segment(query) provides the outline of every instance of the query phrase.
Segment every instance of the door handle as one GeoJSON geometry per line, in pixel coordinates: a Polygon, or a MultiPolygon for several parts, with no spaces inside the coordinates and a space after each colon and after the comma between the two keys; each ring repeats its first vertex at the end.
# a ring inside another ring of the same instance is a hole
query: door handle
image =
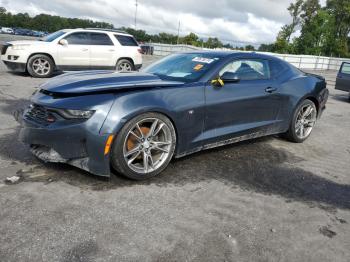
{"type": "Polygon", "coordinates": [[[83,48],[82,51],[88,51],[90,49],[86,48],[83,48]]]}
{"type": "Polygon", "coordinates": [[[113,52],[116,50],[114,49],[110,49],[107,51],[113,52]]]}
{"type": "Polygon", "coordinates": [[[267,87],[265,90],[265,92],[270,93],[272,93],[278,89],[274,87],[267,87]]]}

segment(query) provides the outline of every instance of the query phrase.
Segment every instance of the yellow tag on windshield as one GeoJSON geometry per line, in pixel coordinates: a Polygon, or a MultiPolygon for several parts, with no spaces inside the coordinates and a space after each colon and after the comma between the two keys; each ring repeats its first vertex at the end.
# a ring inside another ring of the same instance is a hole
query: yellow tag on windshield
{"type": "Polygon", "coordinates": [[[198,64],[195,66],[194,67],[193,69],[196,71],[199,71],[203,66],[203,64],[198,64]]]}

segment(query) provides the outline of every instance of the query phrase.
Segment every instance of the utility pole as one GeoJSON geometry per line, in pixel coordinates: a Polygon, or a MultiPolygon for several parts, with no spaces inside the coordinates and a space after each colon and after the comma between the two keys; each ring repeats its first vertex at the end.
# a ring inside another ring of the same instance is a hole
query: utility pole
{"type": "Polygon", "coordinates": [[[137,12],[138,4],[138,0],[135,0],[135,16],[134,25],[136,31],[137,25],[137,12]]]}
{"type": "Polygon", "coordinates": [[[180,21],[179,19],[178,29],[177,42],[177,46],[179,43],[179,39],[180,25],[180,21]]]}

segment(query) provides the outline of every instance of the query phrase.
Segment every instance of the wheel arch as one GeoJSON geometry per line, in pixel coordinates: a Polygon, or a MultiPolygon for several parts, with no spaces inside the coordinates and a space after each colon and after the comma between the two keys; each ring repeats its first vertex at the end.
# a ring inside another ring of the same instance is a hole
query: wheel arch
{"type": "Polygon", "coordinates": [[[300,101],[299,100],[299,104],[305,100],[307,99],[311,101],[315,104],[317,112],[317,116],[318,115],[320,110],[319,105],[319,101],[313,96],[307,96],[304,98],[300,101]]]}
{"type": "MultiPolygon", "coordinates": [[[[146,109],[142,109],[144,110],[134,112],[123,118],[123,122],[122,125],[119,126],[118,130],[121,130],[125,125],[127,123],[139,115],[147,113],[155,113],[160,114],[168,118],[169,120],[172,124],[173,125],[176,136],[177,139],[178,137],[178,131],[177,127],[176,122],[171,114],[171,113],[166,110],[158,108],[150,108],[146,109]]],[[[117,131],[115,128],[115,133],[116,135],[117,131]]],[[[178,141],[178,140],[179,139],[175,140],[178,141]]]]}
{"type": "Polygon", "coordinates": [[[118,59],[116,63],[116,66],[120,60],[127,60],[132,63],[132,64],[135,69],[135,64],[132,58],[128,57],[122,57],[118,58],[118,59]]]}
{"type": "Polygon", "coordinates": [[[56,64],[55,60],[51,54],[43,52],[36,52],[34,53],[33,53],[29,56],[27,60],[26,65],[27,66],[30,59],[31,58],[36,55],[43,55],[47,56],[51,59],[52,59],[53,62],[56,69],[56,64]]]}

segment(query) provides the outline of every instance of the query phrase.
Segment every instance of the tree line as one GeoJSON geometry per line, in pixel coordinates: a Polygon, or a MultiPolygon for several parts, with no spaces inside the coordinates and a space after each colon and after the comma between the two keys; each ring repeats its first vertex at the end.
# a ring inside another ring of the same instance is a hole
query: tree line
{"type": "MultiPolygon", "coordinates": [[[[40,14],[32,17],[27,13],[23,13],[13,14],[7,11],[4,7],[0,7],[0,26],[16,28],[23,28],[46,32],[54,32],[66,28],[102,28],[113,29],[115,25],[104,22],[98,22],[86,19],[73,18],[69,18],[58,16],[54,16],[46,14],[40,14]]],[[[131,34],[140,42],[150,42],[170,44],[184,44],[208,48],[228,48],[233,49],[232,45],[223,43],[216,37],[210,37],[206,40],[202,39],[194,33],[191,33],[183,37],[179,37],[176,35],[168,33],[150,34],[143,30],[137,30],[127,27],[122,27],[117,29],[119,29],[131,34]]],[[[245,47],[236,47],[237,49],[246,50],[254,50],[254,46],[248,45],[245,47]]]]}
{"type": "MultiPolygon", "coordinates": [[[[295,0],[288,8],[291,18],[291,23],[284,25],[278,34],[275,42],[268,44],[261,44],[257,50],[270,52],[296,54],[303,54],[342,57],[350,57],[350,40],[349,36],[350,30],[350,0],[327,0],[326,4],[323,8],[318,0],[295,0]]],[[[26,13],[13,14],[9,12],[4,8],[0,6],[0,26],[9,27],[19,27],[48,32],[53,32],[65,28],[106,28],[113,29],[114,25],[110,23],[93,21],[88,19],[69,18],[44,14],[37,15],[33,17],[26,13]]],[[[253,51],[257,48],[250,44],[243,46],[234,46],[229,43],[224,43],[216,37],[211,37],[204,39],[193,33],[180,37],[174,34],[167,33],[149,34],[143,30],[137,30],[127,27],[119,28],[131,34],[140,42],[153,42],[171,44],[184,44],[208,48],[221,48],[236,49],[253,51]]]]}
{"type": "Polygon", "coordinates": [[[66,28],[86,28],[90,27],[97,28],[106,28],[113,29],[113,24],[108,23],[104,22],[98,22],[87,19],[69,18],[58,16],[54,16],[46,14],[40,14],[32,17],[27,13],[23,13],[13,14],[7,11],[4,7],[0,7],[0,26],[5,27],[30,29],[38,31],[49,32],[54,32],[66,28]]]}

